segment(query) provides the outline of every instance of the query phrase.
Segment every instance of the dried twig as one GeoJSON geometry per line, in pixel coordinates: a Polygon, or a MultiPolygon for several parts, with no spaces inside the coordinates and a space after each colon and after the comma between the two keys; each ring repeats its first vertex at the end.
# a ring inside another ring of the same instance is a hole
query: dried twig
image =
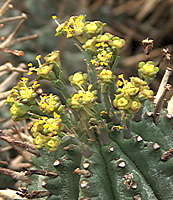
{"type": "Polygon", "coordinates": [[[10,7],[11,6],[9,6],[12,1],[13,0],[6,0],[5,2],[0,9],[0,16],[4,15],[10,7]]]}
{"type": "Polygon", "coordinates": [[[160,112],[163,106],[164,101],[167,91],[169,91],[171,89],[171,85],[169,84],[168,84],[163,88],[162,92],[159,97],[156,103],[154,112],[153,113],[153,118],[155,123],[157,123],[157,121],[159,117],[160,112]]]}
{"type": "MultiPolygon", "coordinates": [[[[3,92],[11,86],[14,82],[14,81],[19,74],[19,72],[13,72],[8,78],[4,80],[5,81],[1,83],[0,86],[0,92],[3,92]]],[[[24,69],[26,66],[27,65],[21,64],[20,64],[18,68],[19,69],[24,69]]]]}
{"type": "Polygon", "coordinates": [[[3,23],[14,21],[24,19],[26,19],[26,15],[19,15],[21,16],[9,17],[1,19],[0,20],[1,25],[3,23]]]}
{"type": "Polygon", "coordinates": [[[40,155],[39,151],[36,149],[35,148],[35,147],[30,144],[24,143],[26,142],[17,141],[13,138],[8,135],[2,134],[0,136],[1,139],[7,142],[12,145],[22,148],[27,151],[38,156],[40,155]]]}
{"type": "Polygon", "coordinates": [[[21,180],[26,182],[30,182],[30,179],[29,178],[25,176],[25,172],[17,172],[13,170],[5,168],[0,167],[0,174],[3,174],[11,177],[16,180],[21,180]]]}
{"type": "Polygon", "coordinates": [[[163,77],[157,93],[155,97],[154,102],[156,104],[158,104],[158,102],[161,96],[163,96],[163,95],[165,91],[166,86],[169,78],[172,72],[172,69],[171,68],[167,68],[163,77]]]}

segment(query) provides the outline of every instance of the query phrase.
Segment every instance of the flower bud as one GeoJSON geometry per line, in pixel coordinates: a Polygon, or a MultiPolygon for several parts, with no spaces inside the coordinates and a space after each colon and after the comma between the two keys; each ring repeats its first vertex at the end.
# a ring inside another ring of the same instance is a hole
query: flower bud
{"type": "Polygon", "coordinates": [[[73,75],[69,77],[69,80],[73,86],[74,85],[80,86],[84,84],[87,78],[87,74],[80,72],[78,72],[73,75]]]}
{"type": "Polygon", "coordinates": [[[86,41],[85,43],[82,47],[87,50],[94,51],[92,52],[96,51],[96,46],[95,48],[96,41],[96,37],[93,37],[93,38],[86,41]]]}
{"type": "Polygon", "coordinates": [[[48,139],[48,137],[41,134],[38,134],[34,139],[33,141],[37,148],[42,148],[44,146],[48,139]]]}
{"type": "Polygon", "coordinates": [[[102,35],[98,35],[97,40],[97,42],[106,42],[107,40],[107,42],[111,40],[113,37],[113,35],[109,33],[105,33],[102,35]]]}
{"type": "Polygon", "coordinates": [[[56,80],[56,77],[54,71],[53,73],[53,69],[54,65],[52,64],[45,64],[47,63],[44,64],[37,69],[37,75],[41,77],[42,78],[49,80],[56,80]]]}
{"type": "Polygon", "coordinates": [[[108,43],[113,47],[119,49],[123,47],[124,47],[125,43],[125,40],[118,37],[116,37],[112,38],[112,40],[108,43]]]}
{"type": "Polygon", "coordinates": [[[59,63],[60,61],[60,52],[58,51],[54,51],[50,53],[46,56],[44,58],[46,62],[46,63],[50,63],[54,62],[59,63]]]}
{"type": "Polygon", "coordinates": [[[153,98],[154,92],[152,90],[148,89],[144,89],[140,91],[138,95],[138,98],[143,99],[141,100],[149,99],[153,98]]]}
{"type": "Polygon", "coordinates": [[[130,79],[133,84],[137,87],[143,86],[147,85],[147,82],[142,80],[143,79],[141,79],[137,77],[131,77],[130,79]]]}
{"type": "Polygon", "coordinates": [[[103,82],[107,83],[112,81],[113,79],[113,75],[111,70],[108,70],[104,69],[100,72],[99,77],[102,82],[103,82]]]}
{"type": "Polygon", "coordinates": [[[56,151],[58,146],[60,143],[60,141],[58,137],[56,136],[52,137],[47,141],[47,143],[45,144],[45,148],[49,150],[50,151],[56,151]]]}
{"type": "Polygon", "coordinates": [[[116,95],[114,100],[113,103],[114,107],[118,108],[120,110],[126,110],[130,108],[131,103],[130,99],[129,99],[121,94],[117,95],[116,95]]]}
{"type": "Polygon", "coordinates": [[[105,25],[105,24],[99,21],[96,21],[92,22],[87,22],[85,26],[85,32],[88,34],[100,34],[98,33],[102,32],[102,30],[105,25]]]}
{"type": "Polygon", "coordinates": [[[138,65],[139,69],[138,70],[139,76],[143,78],[147,81],[149,81],[154,78],[157,73],[159,70],[159,68],[157,67],[155,67],[154,62],[150,61],[146,62],[147,63],[143,62],[140,62],[138,65]]]}
{"type": "Polygon", "coordinates": [[[140,111],[139,110],[142,106],[143,105],[139,102],[141,101],[135,100],[131,102],[131,106],[130,109],[134,112],[140,111]]]}

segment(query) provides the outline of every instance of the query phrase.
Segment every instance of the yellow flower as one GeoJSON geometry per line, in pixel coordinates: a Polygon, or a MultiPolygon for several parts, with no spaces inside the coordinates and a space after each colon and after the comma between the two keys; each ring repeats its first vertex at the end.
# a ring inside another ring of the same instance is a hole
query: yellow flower
{"type": "Polygon", "coordinates": [[[109,33],[104,33],[103,35],[99,35],[97,38],[98,43],[99,42],[103,42],[111,40],[113,37],[113,35],[109,33]]]}
{"type": "Polygon", "coordinates": [[[96,21],[92,22],[86,22],[85,27],[85,32],[88,34],[100,34],[98,33],[102,32],[102,30],[105,25],[105,24],[99,21],[96,21]]]}
{"type": "Polygon", "coordinates": [[[133,84],[137,87],[146,86],[147,84],[147,82],[137,77],[131,77],[130,79],[133,84]]]}
{"type": "Polygon", "coordinates": [[[73,75],[69,77],[69,82],[70,80],[71,84],[81,86],[83,83],[84,85],[85,80],[86,82],[87,76],[86,74],[81,72],[78,72],[73,75]]]}
{"type": "Polygon", "coordinates": [[[60,140],[55,136],[56,137],[51,137],[47,142],[45,145],[45,148],[49,150],[50,151],[56,151],[58,146],[59,146],[60,142],[60,140]]]}
{"type": "Polygon", "coordinates": [[[153,98],[154,92],[152,90],[148,89],[141,89],[141,90],[138,95],[138,98],[143,99],[152,99],[153,98]]]}
{"type": "Polygon", "coordinates": [[[48,140],[47,136],[41,135],[43,134],[38,134],[34,139],[33,141],[37,148],[42,148],[48,140]]]}
{"type": "Polygon", "coordinates": [[[91,103],[96,99],[95,94],[94,92],[86,91],[83,95],[81,101],[82,104],[90,104],[91,103]]]}
{"type": "Polygon", "coordinates": [[[118,38],[120,37],[116,37],[112,38],[112,39],[109,43],[112,47],[120,49],[121,48],[125,45],[125,40],[123,39],[118,38]]]}
{"type": "Polygon", "coordinates": [[[51,118],[49,118],[44,122],[43,129],[44,127],[43,131],[44,133],[50,135],[48,136],[56,135],[58,134],[62,127],[61,120],[62,122],[61,118],[55,118],[57,119],[51,118]]]}
{"type": "Polygon", "coordinates": [[[96,37],[92,37],[91,39],[88,39],[82,47],[87,50],[94,51],[92,52],[96,51],[96,46],[95,48],[96,41],[96,37]]]}
{"type": "Polygon", "coordinates": [[[139,69],[138,70],[139,76],[143,78],[147,81],[149,81],[153,79],[156,75],[158,73],[159,69],[157,66],[156,68],[154,62],[150,61],[146,62],[147,63],[143,62],[140,62],[138,65],[139,69]]]}
{"type": "Polygon", "coordinates": [[[88,91],[79,90],[78,93],[74,94],[71,99],[70,101],[70,105],[71,103],[72,107],[77,108],[79,108],[84,105],[88,105],[92,103],[94,103],[95,99],[96,99],[95,92],[96,91],[90,91],[91,88],[89,88],[93,86],[91,84],[88,89],[88,91]]]}
{"type": "Polygon", "coordinates": [[[124,83],[120,80],[119,79],[116,83],[116,86],[119,87],[123,86],[124,83]]]}
{"type": "Polygon", "coordinates": [[[97,58],[101,61],[105,62],[109,61],[112,56],[113,53],[112,52],[108,52],[105,50],[102,51],[102,52],[97,55],[97,58]]]}
{"type": "Polygon", "coordinates": [[[60,62],[60,51],[54,51],[50,53],[46,56],[44,58],[46,62],[46,63],[59,62],[60,62]]]}
{"type": "Polygon", "coordinates": [[[116,126],[112,126],[117,130],[123,130],[125,128],[123,126],[118,125],[116,126]]]}
{"type": "Polygon", "coordinates": [[[99,76],[100,80],[104,82],[108,82],[112,81],[113,77],[112,71],[110,70],[103,69],[100,73],[99,76]]]}
{"type": "Polygon", "coordinates": [[[139,102],[141,101],[135,100],[131,102],[131,107],[130,108],[133,112],[137,112],[142,106],[143,105],[139,102]]]}
{"type": "Polygon", "coordinates": [[[130,99],[129,99],[121,94],[117,95],[116,95],[114,100],[113,103],[114,107],[118,108],[120,110],[126,110],[130,108],[131,103],[130,99]]]}
{"type": "Polygon", "coordinates": [[[60,102],[58,96],[50,94],[51,95],[45,96],[41,96],[41,99],[39,103],[38,102],[40,109],[44,112],[51,113],[57,109],[60,105],[60,102]]]}
{"type": "Polygon", "coordinates": [[[19,90],[19,94],[22,100],[23,99],[31,99],[35,94],[33,89],[27,87],[23,87],[25,88],[22,88],[19,90]]]}
{"type": "Polygon", "coordinates": [[[87,33],[92,34],[90,33],[95,33],[97,29],[97,24],[95,22],[92,22],[88,23],[86,26],[85,24],[85,29],[87,33]]]}
{"type": "Polygon", "coordinates": [[[139,88],[138,87],[134,87],[136,86],[132,83],[130,82],[127,82],[122,89],[121,92],[128,96],[134,96],[135,95],[139,92],[139,88]]]}
{"type": "Polygon", "coordinates": [[[46,76],[52,71],[53,67],[53,65],[47,64],[40,66],[37,70],[37,75],[38,75],[42,77],[46,76]]]}
{"type": "Polygon", "coordinates": [[[67,36],[67,38],[68,38],[81,35],[84,31],[85,23],[85,16],[81,15],[79,16],[74,16],[70,17],[70,19],[65,22],[62,26],[57,28],[57,32],[65,32],[67,36]]]}

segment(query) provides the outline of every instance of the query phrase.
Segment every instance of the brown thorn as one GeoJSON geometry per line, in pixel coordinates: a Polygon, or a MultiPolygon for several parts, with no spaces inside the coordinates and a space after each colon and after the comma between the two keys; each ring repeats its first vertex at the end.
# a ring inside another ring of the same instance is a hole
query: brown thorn
{"type": "Polygon", "coordinates": [[[59,175],[55,172],[51,172],[46,170],[27,170],[25,173],[25,175],[30,176],[34,174],[40,175],[53,177],[57,177],[59,175]]]}
{"type": "Polygon", "coordinates": [[[80,168],[76,168],[73,173],[74,173],[78,175],[83,175],[89,177],[87,176],[91,176],[91,175],[90,171],[86,170],[81,170],[80,168]]]}
{"type": "Polygon", "coordinates": [[[173,148],[170,149],[162,154],[161,156],[161,160],[164,161],[166,161],[173,157],[173,148]]]}

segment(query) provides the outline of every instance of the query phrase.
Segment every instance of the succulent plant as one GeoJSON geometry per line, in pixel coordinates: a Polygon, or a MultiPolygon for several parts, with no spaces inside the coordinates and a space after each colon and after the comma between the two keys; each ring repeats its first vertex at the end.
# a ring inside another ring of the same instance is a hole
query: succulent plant
{"type": "Polygon", "coordinates": [[[7,100],[11,106],[12,118],[16,120],[27,119],[33,120],[30,130],[33,137],[33,143],[38,150],[29,149],[38,154],[33,159],[33,168],[24,172],[23,176],[30,176],[31,184],[25,189],[21,189],[17,194],[23,198],[32,199],[36,198],[52,200],[146,200],[173,200],[173,170],[173,144],[172,115],[170,110],[166,110],[163,106],[163,101],[166,93],[171,87],[166,83],[172,69],[168,68],[154,102],[154,94],[145,79],[155,77],[158,70],[150,63],[140,65],[140,77],[130,77],[127,81],[123,74],[117,75],[116,70],[117,60],[120,50],[125,44],[125,40],[111,34],[103,32],[104,23],[86,21],[85,16],[72,16],[61,25],[54,16],[54,18],[58,25],[56,35],[61,35],[72,39],[83,53],[88,73],[77,72],[69,77],[69,81],[73,89],[69,89],[68,82],[64,75],[60,60],[59,51],[55,51],[44,57],[44,64],[39,56],[36,56],[40,67],[31,67],[27,77],[21,79],[17,86],[13,88],[11,94],[7,100]],[[47,94],[42,91],[38,82],[43,79],[50,81],[54,87],[58,89],[61,97],[55,94],[47,94]],[[36,73],[37,81],[30,81],[31,73],[36,73]],[[24,105],[27,109],[21,111],[24,105]],[[144,72],[146,68],[150,74],[144,72]]]}

